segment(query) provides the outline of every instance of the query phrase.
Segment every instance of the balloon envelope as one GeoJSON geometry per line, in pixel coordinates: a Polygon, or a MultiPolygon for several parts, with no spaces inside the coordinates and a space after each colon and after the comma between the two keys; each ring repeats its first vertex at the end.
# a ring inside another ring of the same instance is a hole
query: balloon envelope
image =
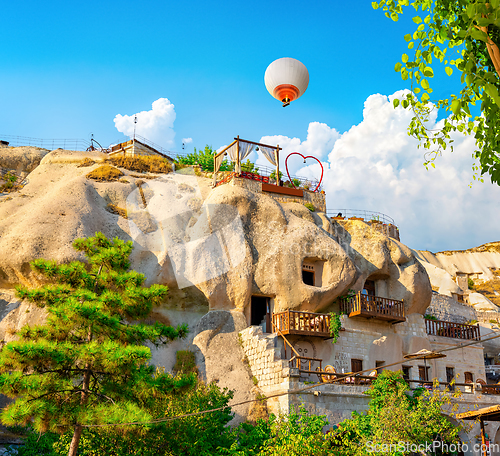
{"type": "Polygon", "coordinates": [[[264,79],[266,87],[270,94],[275,98],[287,104],[292,101],[298,99],[307,89],[309,81],[309,74],[307,69],[303,63],[295,59],[286,57],[276,60],[270,64],[266,70],[264,79]]]}

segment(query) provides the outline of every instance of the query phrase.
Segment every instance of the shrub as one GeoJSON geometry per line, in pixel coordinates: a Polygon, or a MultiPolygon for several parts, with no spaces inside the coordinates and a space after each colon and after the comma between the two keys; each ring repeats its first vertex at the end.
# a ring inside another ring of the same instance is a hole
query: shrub
{"type": "Polygon", "coordinates": [[[16,184],[18,177],[13,173],[9,171],[3,176],[3,180],[6,182],[2,185],[0,185],[0,192],[10,192],[15,191],[19,188],[16,184]]]}
{"type": "Polygon", "coordinates": [[[159,156],[113,156],[108,159],[114,166],[130,170],[139,172],[162,173],[168,173],[172,171],[172,166],[167,159],[159,156]]]}
{"type": "Polygon", "coordinates": [[[243,163],[241,163],[241,170],[245,172],[249,172],[253,173],[258,174],[259,168],[254,166],[256,165],[253,162],[252,164],[248,158],[247,161],[243,163]]]}
{"type": "Polygon", "coordinates": [[[40,434],[41,433],[36,432],[30,427],[24,428],[18,426],[9,428],[24,439],[24,446],[8,446],[8,451],[4,454],[15,456],[56,456],[57,454],[53,452],[53,444],[58,440],[59,436],[54,433],[48,432],[40,434]]]}
{"type": "Polygon", "coordinates": [[[198,374],[198,370],[196,364],[195,354],[189,350],[180,350],[176,352],[176,362],[173,368],[174,372],[177,373],[187,374],[192,373],[198,374]]]}
{"type": "MultiPolygon", "coordinates": [[[[203,151],[199,150],[198,152],[194,147],[194,152],[184,157],[177,156],[175,161],[177,167],[177,163],[183,165],[199,165],[205,171],[214,171],[214,156],[216,155],[216,151],[213,150],[211,146],[206,145],[203,151]]],[[[232,170],[233,166],[226,160],[224,160],[221,165],[219,171],[228,171],[232,170]]]]}
{"type": "MultiPolygon", "coordinates": [[[[270,175],[269,177],[271,181],[272,180],[276,181],[276,171],[273,171],[270,175]]],[[[282,180],[283,174],[280,170],[279,175],[279,179],[282,180]]]]}
{"type": "Polygon", "coordinates": [[[309,203],[305,203],[304,206],[310,210],[311,212],[315,212],[315,208],[313,204],[308,202],[309,203]]]}
{"type": "Polygon", "coordinates": [[[121,171],[114,167],[109,165],[102,165],[86,175],[87,178],[90,179],[102,182],[106,182],[117,181],[123,174],[121,171]]]}
{"type": "Polygon", "coordinates": [[[468,280],[468,288],[469,290],[473,290],[474,288],[474,284],[475,286],[473,279],[469,277],[468,280]]]}

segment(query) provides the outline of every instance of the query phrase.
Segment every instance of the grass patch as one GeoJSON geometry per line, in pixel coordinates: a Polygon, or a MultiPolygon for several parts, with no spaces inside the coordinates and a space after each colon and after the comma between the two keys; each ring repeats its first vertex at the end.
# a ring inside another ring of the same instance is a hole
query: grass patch
{"type": "Polygon", "coordinates": [[[96,162],[93,160],[87,157],[88,158],[83,159],[78,166],[79,168],[82,167],[88,167],[94,165],[96,162]]]}
{"type": "Polygon", "coordinates": [[[13,173],[9,171],[1,177],[0,178],[4,180],[4,184],[0,185],[0,192],[13,192],[18,190],[22,187],[17,183],[18,181],[18,176],[17,176],[13,173]]]}
{"type": "Polygon", "coordinates": [[[164,174],[172,171],[172,167],[167,159],[157,156],[137,156],[133,157],[127,156],[115,156],[117,157],[112,157],[107,160],[115,166],[133,171],[139,172],[162,173],[164,174]]]}
{"type": "Polygon", "coordinates": [[[120,216],[126,219],[128,219],[128,214],[126,210],[111,203],[107,205],[107,207],[108,211],[112,213],[120,216]]]}
{"type": "Polygon", "coordinates": [[[500,306],[500,271],[492,271],[494,275],[493,279],[482,283],[474,283],[474,291],[482,294],[495,304],[500,306]]]}
{"type": "Polygon", "coordinates": [[[114,167],[106,164],[99,167],[87,174],[86,178],[102,182],[108,182],[117,181],[120,177],[124,175],[121,171],[114,167]]]}
{"type": "Polygon", "coordinates": [[[198,374],[198,369],[196,363],[195,355],[192,351],[188,350],[181,350],[176,352],[176,362],[173,368],[173,370],[176,374],[179,373],[185,374],[192,373],[198,374]]]}

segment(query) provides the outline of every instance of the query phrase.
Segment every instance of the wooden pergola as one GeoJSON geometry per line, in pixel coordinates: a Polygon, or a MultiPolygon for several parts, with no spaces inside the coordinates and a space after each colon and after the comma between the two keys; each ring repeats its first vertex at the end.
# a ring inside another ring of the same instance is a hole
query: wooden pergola
{"type": "Polygon", "coordinates": [[[484,420],[493,421],[500,421],[500,405],[493,406],[487,407],[472,411],[461,413],[456,415],[456,419],[467,420],[479,420],[481,429],[481,454],[486,456],[486,439],[484,427],[484,420]]]}

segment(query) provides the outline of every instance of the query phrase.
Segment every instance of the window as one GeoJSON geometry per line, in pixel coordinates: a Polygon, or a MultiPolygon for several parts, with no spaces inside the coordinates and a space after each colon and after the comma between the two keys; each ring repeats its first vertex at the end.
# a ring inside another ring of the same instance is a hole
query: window
{"type": "MultiPolygon", "coordinates": [[[[470,372],[464,372],[465,383],[473,383],[473,374],[470,372]]],[[[467,393],[471,393],[473,392],[473,388],[472,386],[468,387],[466,386],[463,390],[467,393]]]]}
{"type": "Polygon", "coordinates": [[[363,361],[360,359],[351,359],[351,372],[358,372],[363,370],[363,361]]]}
{"type": "Polygon", "coordinates": [[[375,366],[376,366],[377,374],[379,374],[383,371],[382,366],[386,365],[385,364],[385,361],[376,361],[375,366]]]}
{"type": "Polygon", "coordinates": [[[408,382],[410,380],[411,376],[411,366],[407,366],[403,365],[402,368],[403,375],[403,379],[408,382]]]}
{"type": "Polygon", "coordinates": [[[429,371],[430,367],[428,366],[418,366],[419,372],[419,380],[424,381],[428,381],[429,377],[429,371]]]}
{"type": "Polygon", "coordinates": [[[313,286],[315,285],[314,280],[314,271],[310,272],[312,271],[304,270],[303,268],[302,273],[303,282],[308,285],[313,286]]]}
{"type": "MultiPolygon", "coordinates": [[[[446,380],[449,384],[450,383],[455,379],[455,372],[453,367],[446,367],[446,380]]],[[[454,385],[451,385],[449,386],[450,390],[454,390],[454,385]]]]}

